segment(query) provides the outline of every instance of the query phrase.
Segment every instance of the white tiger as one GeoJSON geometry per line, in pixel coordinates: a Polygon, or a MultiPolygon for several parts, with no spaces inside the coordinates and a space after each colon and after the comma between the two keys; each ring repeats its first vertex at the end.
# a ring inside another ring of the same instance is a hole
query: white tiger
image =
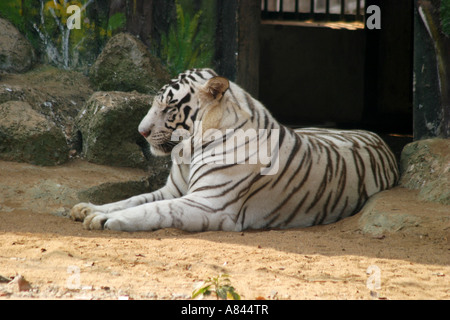
{"type": "Polygon", "coordinates": [[[357,213],[370,196],[395,185],[399,176],[395,157],[385,143],[375,134],[370,132],[320,129],[314,128],[293,130],[278,123],[263,105],[238,86],[208,69],[193,69],[181,74],[161,89],[148,113],[139,125],[139,130],[150,144],[152,153],[156,155],[181,154],[184,161],[174,161],[166,185],[157,191],[110,204],[100,205],[81,203],[72,208],[71,217],[75,220],[83,221],[86,229],[107,229],[129,231],[144,231],[171,227],[191,231],[221,230],[234,231],[254,229],[305,227],[320,224],[328,224],[357,213]],[[270,162],[251,159],[263,145],[267,145],[265,152],[271,153],[270,162]],[[239,143],[226,144],[236,140],[242,132],[260,132],[268,134],[249,137],[239,143]],[[186,134],[181,142],[173,137],[182,128],[186,134]]]}

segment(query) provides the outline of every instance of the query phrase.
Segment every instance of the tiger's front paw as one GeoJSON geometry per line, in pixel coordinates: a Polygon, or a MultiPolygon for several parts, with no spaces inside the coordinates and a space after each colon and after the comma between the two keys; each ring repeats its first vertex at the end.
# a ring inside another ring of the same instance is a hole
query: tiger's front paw
{"type": "Polygon", "coordinates": [[[108,219],[105,213],[96,212],[89,215],[85,218],[83,223],[83,227],[88,230],[101,230],[105,229],[105,224],[108,219]]]}
{"type": "Polygon", "coordinates": [[[84,221],[87,216],[94,212],[95,209],[93,204],[87,203],[79,203],[72,208],[70,214],[71,219],[75,220],[76,221],[84,221]]]}

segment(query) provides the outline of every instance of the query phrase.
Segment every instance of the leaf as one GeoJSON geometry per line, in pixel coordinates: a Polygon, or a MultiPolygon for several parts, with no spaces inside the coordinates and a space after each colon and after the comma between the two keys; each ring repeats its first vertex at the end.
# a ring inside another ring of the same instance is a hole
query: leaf
{"type": "Polygon", "coordinates": [[[205,24],[201,25],[205,21],[203,10],[200,10],[194,14],[185,11],[179,0],[175,0],[176,10],[176,23],[172,25],[167,34],[161,36],[161,57],[165,62],[174,76],[188,69],[195,67],[210,67],[214,56],[214,46],[203,45],[206,43],[213,43],[213,39],[211,29],[205,24]]]}
{"type": "Polygon", "coordinates": [[[192,294],[193,299],[197,297],[202,294],[205,295],[209,295],[214,293],[218,299],[222,299],[225,300],[229,298],[236,300],[240,300],[240,295],[236,293],[234,287],[231,286],[231,282],[228,275],[224,274],[213,278],[209,277],[207,281],[199,284],[192,294]],[[214,287],[214,290],[211,288],[214,287]]]}
{"type": "Polygon", "coordinates": [[[209,284],[210,285],[205,285],[200,287],[199,289],[195,289],[192,293],[192,299],[194,299],[200,295],[209,295],[211,293],[209,289],[210,289],[211,285],[209,284]]]}
{"type": "Polygon", "coordinates": [[[231,299],[236,300],[240,300],[240,298],[239,294],[236,293],[234,287],[227,285],[225,286],[223,286],[222,289],[225,290],[226,294],[226,297],[224,299],[230,298],[231,299]]]}
{"type": "Polygon", "coordinates": [[[120,12],[118,12],[110,17],[108,23],[108,30],[114,31],[116,29],[121,28],[125,25],[126,21],[126,17],[124,13],[120,12]]]}
{"type": "Polygon", "coordinates": [[[228,299],[227,298],[228,289],[225,287],[218,287],[220,288],[216,289],[216,293],[218,297],[219,298],[224,300],[228,299]]]}
{"type": "Polygon", "coordinates": [[[448,1],[441,1],[440,14],[441,12],[441,22],[443,31],[446,35],[450,36],[450,2],[448,1]]]}
{"type": "Polygon", "coordinates": [[[241,299],[239,294],[234,291],[234,289],[230,291],[229,290],[229,295],[231,295],[231,298],[234,300],[239,300],[241,299]]]}

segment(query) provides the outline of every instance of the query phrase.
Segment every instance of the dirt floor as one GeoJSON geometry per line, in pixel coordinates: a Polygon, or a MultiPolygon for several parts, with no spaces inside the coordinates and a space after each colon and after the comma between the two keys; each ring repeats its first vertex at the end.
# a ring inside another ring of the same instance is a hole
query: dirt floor
{"type": "Polygon", "coordinates": [[[73,191],[106,182],[138,179],[146,174],[140,170],[102,167],[77,160],[61,166],[44,168],[25,164],[0,161],[0,277],[0,299],[190,299],[193,289],[203,281],[221,274],[228,274],[232,285],[243,299],[450,299],[450,206],[416,201],[417,192],[400,188],[384,193],[377,199],[377,210],[393,213],[402,212],[418,217],[415,223],[399,227],[391,232],[383,231],[376,235],[364,233],[361,223],[361,213],[332,225],[290,230],[188,233],[173,229],[166,229],[153,232],[128,233],[84,230],[81,224],[64,217],[72,204],[77,201],[73,191]],[[8,282],[19,274],[27,281],[24,286],[8,282]]]}

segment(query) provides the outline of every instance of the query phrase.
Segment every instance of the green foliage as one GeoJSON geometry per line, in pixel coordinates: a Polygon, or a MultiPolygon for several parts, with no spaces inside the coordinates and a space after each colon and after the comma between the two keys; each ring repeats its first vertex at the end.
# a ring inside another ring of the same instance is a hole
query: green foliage
{"type": "Polygon", "coordinates": [[[223,299],[225,300],[229,298],[235,300],[240,300],[240,295],[236,292],[234,287],[231,286],[231,282],[228,275],[224,274],[213,278],[209,277],[207,281],[205,282],[198,288],[193,291],[192,296],[193,299],[201,295],[208,296],[212,294],[216,295],[216,299],[223,299]]]}
{"type": "Polygon", "coordinates": [[[38,10],[35,1],[25,0],[26,1],[16,0],[0,0],[0,16],[6,19],[12,23],[21,33],[25,35],[34,47],[37,48],[39,45],[40,40],[36,33],[32,29],[32,24],[38,22],[38,10]]]}
{"type": "Polygon", "coordinates": [[[10,21],[26,36],[41,55],[45,61],[60,68],[84,71],[94,62],[104,44],[116,29],[122,28],[127,20],[123,13],[118,13],[108,18],[109,2],[92,0],[0,0],[0,15],[10,21]],[[67,12],[67,8],[72,5],[77,5],[81,10],[81,29],[68,29],[67,20],[74,12],[67,12]]]}
{"type": "Polygon", "coordinates": [[[1,1],[0,2],[0,15],[4,18],[6,18],[18,28],[22,29],[23,32],[23,23],[24,25],[21,6],[20,1],[14,0],[3,0],[1,1]]]}
{"type": "Polygon", "coordinates": [[[440,14],[441,12],[441,20],[443,32],[448,36],[450,36],[450,0],[442,0],[441,3],[440,14]]]}
{"type": "MultiPolygon", "coordinates": [[[[180,3],[180,0],[176,0],[176,23],[172,25],[167,35],[162,35],[161,43],[161,57],[166,63],[172,75],[175,75],[188,69],[195,67],[211,67],[214,50],[212,31],[208,23],[212,17],[206,14],[201,10],[192,14],[188,8],[189,3],[180,3]]],[[[207,10],[214,1],[207,0],[207,10]]]]}
{"type": "Polygon", "coordinates": [[[117,29],[123,28],[125,26],[126,22],[126,17],[124,13],[118,12],[109,18],[108,25],[108,31],[111,32],[117,29]]]}
{"type": "MultiPolygon", "coordinates": [[[[109,17],[109,1],[103,0],[0,0],[0,16],[9,20],[28,38],[43,60],[60,68],[71,69],[86,71],[94,61],[109,37],[126,26],[126,14],[119,12],[109,17]],[[78,5],[81,9],[81,29],[68,29],[66,23],[72,13],[66,13],[69,5],[78,5]]],[[[176,20],[170,25],[169,32],[162,36],[161,43],[155,50],[166,64],[173,76],[191,67],[213,67],[213,62],[215,46],[214,40],[216,21],[216,1],[210,0],[197,1],[185,0],[176,0],[176,20]]]]}

